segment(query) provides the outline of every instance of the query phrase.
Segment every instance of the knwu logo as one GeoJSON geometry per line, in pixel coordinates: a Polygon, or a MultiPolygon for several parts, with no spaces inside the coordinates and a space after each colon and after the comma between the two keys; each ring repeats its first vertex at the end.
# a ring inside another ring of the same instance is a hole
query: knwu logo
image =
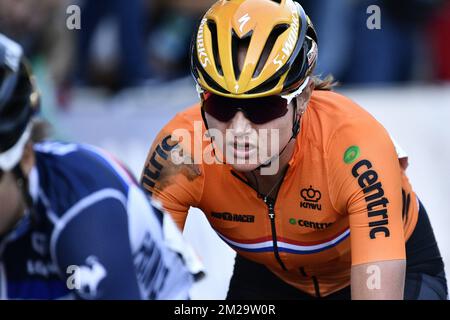
{"type": "Polygon", "coordinates": [[[313,189],[311,185],[308,189],[302,189],[300,194],[303,199],[304,200],[300,202],[300,206],[303,208],[322,211],[321,210],[321,205],[322,204],[318,203],[321,198],[321,192],[318,190],[313,189]]]}

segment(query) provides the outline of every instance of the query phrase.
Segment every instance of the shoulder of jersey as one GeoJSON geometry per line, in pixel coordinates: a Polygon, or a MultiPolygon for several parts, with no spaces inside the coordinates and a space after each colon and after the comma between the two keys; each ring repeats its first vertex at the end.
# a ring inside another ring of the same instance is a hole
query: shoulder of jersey
{"type": "MultiPolygon", "coordinates": [[[[164,136],[164,137],[168,135],[175,136],[185,136],[183,130],[187,130],[191,137],[195,136],[198,139],[204,140],[202,137],[206,129],[204,125],[199,104],[197,104],[183,110],[175,115],[165,126],[160,133],[164,136]]],[[[181,144],[185,145],[186,141],[181,144]]],[[[193,143],[193,141],[190,142],[193,143]]]]}
{"type": "Polygon", "coordinates": [[[195,105],[189,107],[181,111],[176,114],[172,121],[176,121],[182,123],[182,122],[189,123],[193,123],[193,121],[201,121],[202,123],[201,109],[199,104],[195,104],[195,105]]]}
{"type": "Polygon", "coordinates": [[[318,90],[313,92],[310,105],[312,110],[319,116],[326,120],[332,119],[334,123],[340,123],[352,118],[360,118],[373,117],[368,112],[355,102],[349,98],[341,94],[335,92],[329,91],[318,90]]]}
{"type": "Polygon", "coordinates": [[[133,179],[126,169],[111,156],[104,151],[88,145],[68,144],[56,142],[35,145],[35,150],[37,153],[37,164],[39,171],[39,183],[49,202],[52,206],[55,212],[61,214],[81,200],[87,197],[92,196],[95,192],[107,189],[113,189],[126,196],[129,186],[135,183],[133,179]]]}
{"type": "Polygon", "coordinates": [[[336,130],[345,125],[360,125],[364,124],[369,125],[374,125],[378,123],[369,112],[368,112],[352,100],[338,93],[327,91],[318,90],[313,92],[310,103],[305,114],[307,119],[306,123],[307,129],[307,136],[312,140],[321,140],[325,142],[327,140],[334,134],[336,130]]]}

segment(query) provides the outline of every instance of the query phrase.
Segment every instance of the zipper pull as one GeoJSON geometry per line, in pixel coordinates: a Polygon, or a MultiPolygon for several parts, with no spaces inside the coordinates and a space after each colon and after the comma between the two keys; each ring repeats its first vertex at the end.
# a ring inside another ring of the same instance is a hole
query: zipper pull
{"type": "Polygon", "coordinates": [[[269,213],[268,214],[271,220],[274,220],[275,213],[274,210],[273,202],[271,200],[270,201],[268,197],[264,197],[264,199],[263,199],[266,204],[267,205],[269,209],[269,213]]]}

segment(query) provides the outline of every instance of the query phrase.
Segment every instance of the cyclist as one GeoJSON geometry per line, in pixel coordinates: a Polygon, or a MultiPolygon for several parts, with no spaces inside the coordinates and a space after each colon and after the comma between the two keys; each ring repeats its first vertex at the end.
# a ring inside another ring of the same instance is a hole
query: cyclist
{"type": "Polygon", "coordinates": [[[66,298],[95,299],[186,299],[195,277],[202,274],[201,266],[187,246],[182,242],[181,235],[173,221],[156,206],[152,209],[149,199],[131,176],[122,166],[106,153],[91,146],[51,142],[35,143],[43,134],[43,122],[37,120],[36,114],[39,108],[39,96],[31,73],[20,46],[0,33],[0,299],[59,299],[66,298]]]}
{"type": "Polygon", "coordinates": [[[443,262],[426,211],[414,192],[405,173],[408,159],[398,156],[393,142],[386,130],[366,111],[349,99],[331,91],[334,81],[313,76],[318,54],[318,43],[313,25],[299,4],[291,0],[223,0],[214,4],[201,20],[192,44],[191,65],[201,102],[176,115],[161,131],[152,145],[142,175],[142,184],[172,215],[179,226],[183,229],[189,207],[197,207],[202,210],[219,237],[237,252],[236,260],[227,299],[446,299],[447,291],[443,262]]]}

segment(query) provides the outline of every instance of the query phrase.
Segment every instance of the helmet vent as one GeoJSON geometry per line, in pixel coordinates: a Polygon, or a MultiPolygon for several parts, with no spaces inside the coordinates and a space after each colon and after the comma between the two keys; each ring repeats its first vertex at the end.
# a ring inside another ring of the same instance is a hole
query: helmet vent
{"type": "Polygon", "coordinates": [[[253,32],[252,30],[241,38],[238,37],[234,30],[232,30],[232,55],[234,72],[236,80],[239,80],[240,76],[250,43],[253,32]],[[241,56],[244,57],[241,61],[239,59],[239,55],[243,55],[241,56]],[[239,62],[242,64],[241,66],[239,62]]]}
{"type": "Polygon", "coordinates": [[[289,28],[289,24],[279,24],[274,27],[269,36],[266,42],[254,72],[253,74],[253,78],[257,77],[260,73],[265,65],[270,54],[278,37],[289,28]]]}
{"type": "Polygon", "coordinates": [[[306,46],[303,46],[297,57],[294,61],[285,81],[284,85],[284,89],[285,89],[289,90],[291,86],[295,86],[296,84],[295,82],[303,79],[305,75],[308,65],[306,55],[306,46]]]}
{"type": "Polygon", "coordinates": [[[255,94],[263,92],[269,91],[275,87],[279,83],[280,79],[278,76],[275,76],[261,84],[255,88],[245,93],[248,94],[255,94]]]}
{"type": "Polygon", "coordinates": [[[208,20],[207,24],[211,34],[212,46],[214,59],[217,70],[218,73],[222,76],[223,76],[223,72],[219,53],[218,42],[217,27],[215,22],[211,20],[208,20]]]}
{"type": "Polygon", "coordinates": [[[223,88],[203,70],[199,69],[200,74],[204,77],[206,83],[213,89],[221,93],[225,94],[229,94],[231,92],[227,91],[223,88]]]}

